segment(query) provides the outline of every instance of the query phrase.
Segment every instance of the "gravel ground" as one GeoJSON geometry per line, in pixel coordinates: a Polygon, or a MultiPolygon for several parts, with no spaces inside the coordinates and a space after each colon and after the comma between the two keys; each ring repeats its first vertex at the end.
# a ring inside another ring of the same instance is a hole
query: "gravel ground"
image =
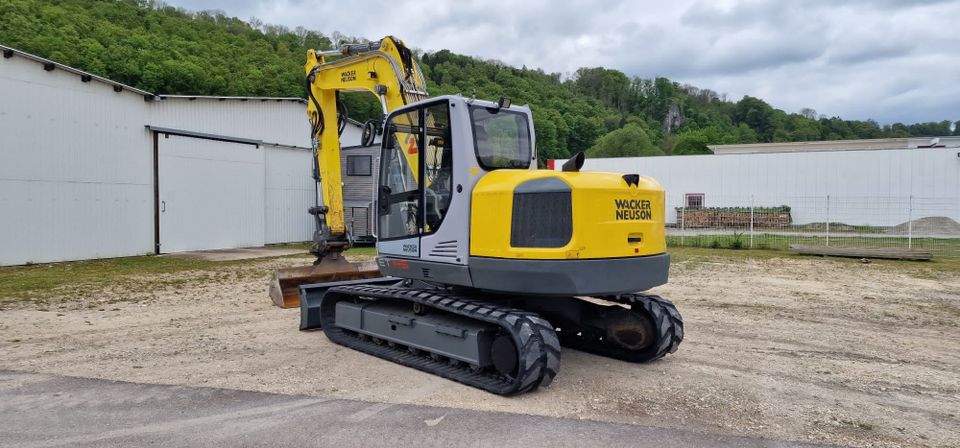
{"type": "Polygon", "coordinates": [[[0,366],[9,369],[148,383],[212,386],[246,390],[508,412],[680,428],[705,432],[853,446],[960,446],[960,276],[872,264],[791,257],[769,259],[696,257],[673,264],[670,284],[653,291],[673,300],[685,318],[686,338],[677,353],[649,365],[634,365],[565,349],[560,374],[549,388],[515,398],[498,397],[333,345],[319,332],[297,332],[298,310],[277,310],[267,297],[266,286],[272,269],[302,263],[304,259],[286,258],[260,261],[238,267],[143,278],[95,291],[64,291],[48,302],[7,305],[0,321],[0,366]]]}

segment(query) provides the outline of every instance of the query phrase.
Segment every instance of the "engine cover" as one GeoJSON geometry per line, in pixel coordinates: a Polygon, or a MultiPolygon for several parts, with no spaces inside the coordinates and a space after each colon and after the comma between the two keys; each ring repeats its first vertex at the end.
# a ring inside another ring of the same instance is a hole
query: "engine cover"
{"type": "Polygon", "coordinates": [[[664,190],[657,181],[649,177],[600,172],[560,172],[541,170],[497,170],[482,177],[472,191],[470,257],[541,260],[572,260],[640,257],[666,253],[664,220],[665,214],[664,190]]]}

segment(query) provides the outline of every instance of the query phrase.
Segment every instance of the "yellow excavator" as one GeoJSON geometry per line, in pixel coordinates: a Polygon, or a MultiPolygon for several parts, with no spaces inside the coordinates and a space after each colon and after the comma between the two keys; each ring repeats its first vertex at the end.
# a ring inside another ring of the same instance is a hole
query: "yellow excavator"
{"type": "Polygon", "coordinates": [[[300,306],[301,330],[320,329],[337,344],[501,395],[525,393],[550,384],[559,371],[561,346],[632,362],[651,362],[675,351],[683,338],[683,320],[673,304],[659,296],[639,293],[667,282],[669,262],[664,233],[664,190],[654,179],[636,174],[580,172],[584,159],[582,151],[562,165],[562,171],[538,170],[531,110],[502,97],[496,102],[451,95],[428,98],[424,79],[410,52],[400,39],[389,36],[377,42],[345,45],[333,52],[309,51],[306,64],[308,107],[315,149],[318,202],[310,211],[318,222],[312,249],[318,261],[312,266],[277,271],[270,292],[278,306],[300,306]],[[384,113],[382,123],[364,125],[365,145],[381,134],[381,153],[375,192],[377,264],[361,265],[346,262],[341,253],[351,245],[343,220],[339,135],[344,117],[337,96],[344,91],[369,91],[379,97],[384,113]]]}

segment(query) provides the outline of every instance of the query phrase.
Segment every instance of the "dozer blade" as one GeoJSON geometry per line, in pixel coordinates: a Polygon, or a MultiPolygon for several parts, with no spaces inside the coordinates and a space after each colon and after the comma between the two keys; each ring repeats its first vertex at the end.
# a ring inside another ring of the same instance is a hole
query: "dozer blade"
{"type": "Polygon", "coordinates": [[[334,259],[325,259],[316,265],[279,269],[275,271],[269,287],[269,294],[274,304],[282,308],[299,307],[299,286],[305,284],[375,278],[383,277],[375,263],[351,263],[341,256],[334,259]]]}

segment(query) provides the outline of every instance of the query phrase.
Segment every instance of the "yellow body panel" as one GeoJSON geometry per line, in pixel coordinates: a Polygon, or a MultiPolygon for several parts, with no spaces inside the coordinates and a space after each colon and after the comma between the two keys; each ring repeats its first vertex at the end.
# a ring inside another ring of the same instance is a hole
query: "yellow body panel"
{"type": "Polygon", "coordinates": [[[642,256],[666,253],[664,229],[665,208],[664,189],[655,179],[640,176],[638,185],[628,185],[620,173],[590,172],[560,172],[544,170],[496,170],[483,176],[475,186],[472,194],[470,255],[475,256],[517,259],[594,259],[642,256]],[[511,247],[511,225],[514,190],[522,182],[547,177],[559,178],[571,187],[573,233],[570,240],[563,248],[533,248],[511,247]]]}

